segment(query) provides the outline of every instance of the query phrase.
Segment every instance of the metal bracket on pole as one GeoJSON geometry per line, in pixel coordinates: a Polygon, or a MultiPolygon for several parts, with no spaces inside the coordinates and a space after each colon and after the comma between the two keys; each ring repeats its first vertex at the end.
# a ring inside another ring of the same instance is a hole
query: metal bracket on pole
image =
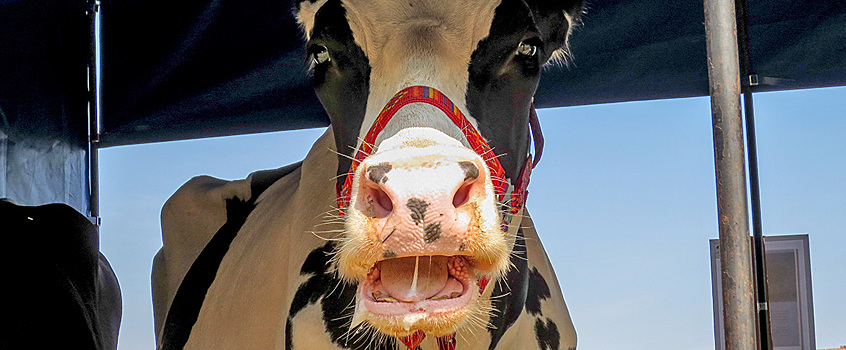
{"type": "Polygon", "coordinates": [[[748,87],[765,86],[774,86],[779,85],[783,83],[793,81],[793,79],[780,78],[772,77],[761,76],[756,74],[747,75],[743,81],[743,85],[748,87]]]}
{"type": "Polygon", "coordinates": [[[102,223],[101,217],[94,217],[88,216],[90,217],[87,217],[90,222],[97,227],[100,227],[102,223]]]}

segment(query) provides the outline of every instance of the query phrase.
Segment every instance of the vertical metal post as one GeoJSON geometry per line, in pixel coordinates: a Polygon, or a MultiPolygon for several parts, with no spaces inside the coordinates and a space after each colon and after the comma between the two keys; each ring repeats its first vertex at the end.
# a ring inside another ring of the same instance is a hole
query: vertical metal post
{"type": "Polygon", "coordinates": [[[763,235],[758,167],[756,133],[752,92],[752,83],[750,79],[754,73],[749,57],[749,45],[748,0],[735,0],[736,5],[740,72],[745,81],[742,86],[744,119],[745,119],[747,152],[749,175],[749,188],[751,200],[754,268],[756,298],[757,306],[758,344],[760,350],[772,350],[771,326],[769,315],[765,249],[763,235]]]}
{"type": "Polygon", "coordinates": [[[88,80],[89,94],[88,98],[89,132],[89,171],[90,177],[89,214],[95,222],[99,227],[99,157],[98,159],[99,133],[98,96],[97,92],[98,88],[97,69],[97,14],[99,6],[99,1],[95,0],[89,0],[88,14],[89,18],[89,49],[88,80]]]}
{"type": "Polygon", "coordinates": [[[744,90],[744,106],[747,136],[747,141],[750,177],[750,188],[753,228],[753,237],[755,280],[758,322],[758,340],[761,350],[772,350],[772,341],[768,302],[768,291],[766,269],[766,259],[762,225],[757,155],[754,116],[751,92],[744,90]]]}
{"type": "Polygon", "coordinates": [[[725,350],[756,350],[756,331],[754,295],[749,234],[744,152],[744,136],[740,105],[740,78],[736,21],[734,0],[704,0],[705,21],[715,156],[715,162],[718,202],[718,214],[720,234],[721,268],[725,345],[725,350]]]}

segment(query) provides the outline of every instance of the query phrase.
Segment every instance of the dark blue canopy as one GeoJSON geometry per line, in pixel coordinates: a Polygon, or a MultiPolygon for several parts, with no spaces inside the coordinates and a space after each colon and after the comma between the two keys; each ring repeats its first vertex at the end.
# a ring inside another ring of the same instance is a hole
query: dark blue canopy
{"type": "MultiPolygon", "coordinates": [[[[159,141],[326,126],[328,119],[314,95],[307,74],[301,34],[291,14],[291,2],[282,0],[101,0],[101,147],[159,141]]],[[[87,69],[91,29],[86,11],[89,7],[87,0],[0,0],[0,161],[0,197],[39,198],[24,203],[66,202],[83,211],[87,197],[87,69]]],[[[568,67],[546,68],[535,100],[538,107],[548,107],[708,95],[703,1],[699,0],[593,0],[572,38],[572,60],[568,67]]],[[[752,91],[765,91],[846,85],[846,8],[841,1],[792,0],[749,0],[750,38],[750,64],[759,84],[752,91]]]]}
{"type": "MultiPolygon", "coordinates": [[[[564,70],[545,71],[536,99],[540,107],[553,107],[642,100],[702,96],[709,94],[703,4],[701,0],[666,1],[661,0],[592,0],[581,27],[576,29],[571,42],[573,57],[571,66],[564,70]]],[[[753,92],[846,85],[846,5],[839,1],[777,0],[748,0],[749,54],[751,73],[758,76],[757,85],[752,87],[753,92]]]]}
{"type": "MultiPolygon", "coordinates": [[[[102,9],[103,55],[103,145],[289,129],[326,125],[327,118],[313,94],[306,72],[302,36],[291,14],[291,5],[284,1],[197,0],[177,2],[159,0],[149,1],[104,0],[102,9]]],[[[583,26],[576,29],[572,39],[572,59],[569,67],[546,69],[536,99],[537,106],[548,107],[708,95],[703,1],[699,0],[663,1],[590,0],[583,26]]],[[[765,84],[757,86],[758,91],[846,85],[846,6],[837,1],[792,0],[750,0],[751,66],[765,84]]]]}
{"type": "MultiPolygon", "coordinates": [[[[102,89],[102,146],[324,126],[328,120],[312,91],[306,71],[302,36],[292,16],[289,0],[181,0],[102,0],[102,89]]],[[[590,2],[582,25],[576,29],[572,39],[572,60],[568,67],[554,67],[546,69],[536,99],[537,106],[547,107],[708,95],[702,1],[622,0],[596,0],[590,2]]],[[[85,138],[85,63],[87,59],[88,35],[85,0],[5,0],[0,3],[0,102],[6,133],[65,134],[77,141],[85,138]]],[[[786,0],[749,0],[751,70],[760,77],[758,91],[846,85],[846,7],[838,1],[786,0]]]]}

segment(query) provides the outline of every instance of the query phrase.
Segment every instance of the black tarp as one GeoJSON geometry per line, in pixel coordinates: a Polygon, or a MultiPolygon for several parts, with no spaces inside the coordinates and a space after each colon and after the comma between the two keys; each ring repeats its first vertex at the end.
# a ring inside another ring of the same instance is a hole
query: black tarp
{"type": "Polygon", "coordinates": [[[310,85],[300,31],[292,15],[292,2],[285,0],[186,0],[177,2],[161,0],[103,0],[102,5],[102,142],[104,146],[143,142],[325,126],[329,122],[310,85]]]}
{"type": "MultiPolygon", "coordinates": [[[[110,145],[299,128],[325,125],[327,120],[311,89],[305,69],[302,37],[291,14],[289,1],[191,0],[176,2],[160,0],[104,0],[102,8],[103,56],[103,146],[110,145]]],[[[582,26],[576,29],[572,41],[573,59],[568,67],[546,69],[536,98],[537,106],[547,107],[708,95],[703,1],[699,0],[661,1],[591,0],[582,26]]],[[[755,87],[755,91],[846,85],[846,6],[840,1],[786,0],[750,0],[751,44],[750,53],[753,70],[763,84],[755,87]]]]}
{"type": "Polygon", "coordinates": [[[88,212],[87,128],[87,89],[89,49],[89,27],[85,1],[63,0],[0,0],[0,197],[9,197],[22,204],[34,205],[54,202],[67,203],[83,213],[88,212]]]}

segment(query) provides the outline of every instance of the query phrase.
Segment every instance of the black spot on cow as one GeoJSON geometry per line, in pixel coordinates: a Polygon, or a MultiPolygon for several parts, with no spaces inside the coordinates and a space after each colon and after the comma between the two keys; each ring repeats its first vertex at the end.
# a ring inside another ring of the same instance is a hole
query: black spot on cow
{"type": "Polygon", "coordinates": [[[214,280],[220,264],[241,227],[255,206],[254,199],[244,201],[237,198],[226,199],[226,209],[227,221],[215,234],[196,259],[184,277],[173,299],[164,324],[161,349],[169,350],[183,349],[189,338],[193,327],[197,320],[207,292],[214,280]]]}
{"type": "Polygon", "coordinates": [[[460,168],[461,168],[465,175],[464,181],[473,179],[477,179],[479,175],[479,170],[477,166],[473,162],[467,161],[460,161],[458,164],[460,168]]]}
{"type": "Polygon", "coordinates": [[[546,323],[541,318],[537,318],[535,324],[536,339],[541,350],[558,350],[560,345],[560,334],[556,325],[550,318],[546,318],[546,323]]]}
{"type": "Polygon", "coordinates": [[[292,341],[294,317],[310,304],[320,303],[325,331],[336,345],[346,349],[362,350],[366,349],[391,350],[396,349],[396,339],[381,337],[372,333],[363,333],[350,332],[349,326],[354,310],[354,303],[357,286],[339,279],[332,266],[331,259],[336,246],[335,242],[328,242],[323,246],[315,249],[308,255],[301,268],[300,274],[309,278],[299,286],[292,302],[286,324],[286,349],[293,349],[292,341]]]}
{"type": "Polygon", "coordinates": [[[530,101],[537,85],[540,71],[540,61],[515,59],[504,62],[503,53],[512,51],[523,38],[523,33],[536,31],[535,19],[528,4],[535,3],[530,1],[501,1],[496,10],[488,37],[480,41],[472,55],[469,67],[466,101],[468,110],[478,121],[478,130],[496,152],[507,178],[516,179],[519,175],[520,167],[528,150],[528,126],[530,101]]]}
{"type": "Polygon", "coordinates": [[[488,331],[491,336],[490,349],[495,349],[503,335],[516,321],[522,312],[526,299],[529,281],[528,265],[523,230],[519,228],[511,259],[512,267],[505,276],[505,281],[499,281],[491,295],[491,305],[495,310],[488,324],[488,331]]]}
{"type": "Polygon", "coordinates": [[[293,329],[292,331],[293,326],[291,321],[291,317],[288,317],[286,321],[285,336],[286,334],[285,343],[285,349],[292,349],[293,347],[293,343],[292,345],[293,339],[293,329]]]}
{"type": "MultiPolygon", "coordinates": [[[[331,56],[331,63],[315,66],[312,72],[312,81],[318,98],[329,116],[334,134],[336,150],[344,155],[338,157],[337,175],[343,175],[348,172],[352,163],[353,152],[359,141],[358,135],[366,112],[371,68],[367,57],[355,40],[347,19],[346,10],[341,0],[328,0],[316,13],[310,39],[306,46],[310,51],[315,44],[327,48],[331,56]]],[[[345,177],[340,176],[338,181],[342,184],[345,177]]]]}
{"type": "Polygon", "coordinates": [[[368,178],[373,182],[378,184],[383,183],[387,181],[387,173],[392,169],[392,165],[388,163],[381,163],[368,167],[367,174],[368,178]]]}
{"type": "Polygon", "coordinates": [[[420,199],[412,198],[407,201],[407,206],[411,213],[411,217],[415,224],[419,224],[423,222],[427,208],[430,204],[425,201],[420,199]]]}
{"type": "Polygon", "coordinates": [[[496,9],[488,36],[477,44],[469,62],[466,98],[468,112],[478,121],[478,130],[496,152],[507,178],[514,179],[518,177],[528,150],[528,124],[531,99],[539,81],[542,64],[551,56],[554,50],[564,46],[569,28],[565,15],[576,16],[581,10],[584,0],[535,1],[502,0],[496,9]],[[526,38],[524,33],[537,33],[535,44],[539,44],[539,54],[533,57],[516,57],[508,55],[526,38]]]}
{"type": "Polygon", "coordinates": [[[440,238],[441,232],[441,223],[438,222],[427,225],[424,230],[424,241],[427,243],[432,243],[440,238]]]}
{"type": "Polygon", "coordinates": [[[395,251],[391,250],[385,250],[382,255],[384,259],[389,259],[397,257],[397,255],[395,251]]]}
{"type": "Polygon", "coordinates": [[[541,301],[551,297],[551,293],[548,284],[536,267],[532,269],[529,274],[529,284],[525,306],[527,312],[535,316],[539,316],[542,315],[541,306],[541,301]]]}

